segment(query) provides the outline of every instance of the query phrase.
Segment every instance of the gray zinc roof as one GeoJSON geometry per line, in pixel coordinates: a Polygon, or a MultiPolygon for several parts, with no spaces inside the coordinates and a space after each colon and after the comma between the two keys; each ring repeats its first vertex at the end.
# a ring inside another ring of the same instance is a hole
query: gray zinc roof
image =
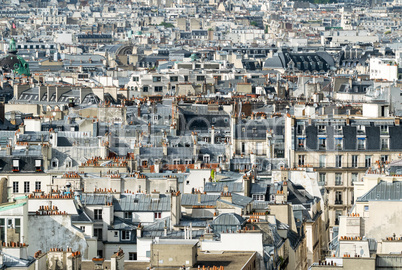
{"type": "Polygon", "coordinates": [[[202,205],[216,205],[216,200],[221,196],[217,195],[213,195],[201,194],[201,203],[198,203],[198,194],[182,194],[181,203],[183,206],[202,205]]]}
{"type": "Polygon", "coordinates": [[[383,181],[379,183],[364,195],[357,199],[357,201],[363,202],[372,201],[381,201],[385,200],[400,201],[402,198],[402,183],[398,181],[393,182],[391,183],[383,181]]]}
{"type": "Polygon", "coordinates": [[[170,195],[160,194],[160,199],[152,199],[150,194],[136,194],[134,195],[124,195],[118,200],[113,200],[115,211],[134,211],[139,212],[170,211],[170,195]]]}
{"type": "Polygon", "coordinates": [[[222,192],[224,191],[224,187],[227,186],[228,188],[228,192],[232,193],[235,192],[241,192],[243,191],[243,187],[242,183],[238,183],[222,182],[208,182],[206,183],[205,184],[204,191],[208,193],[209,192],[222,192]]]}

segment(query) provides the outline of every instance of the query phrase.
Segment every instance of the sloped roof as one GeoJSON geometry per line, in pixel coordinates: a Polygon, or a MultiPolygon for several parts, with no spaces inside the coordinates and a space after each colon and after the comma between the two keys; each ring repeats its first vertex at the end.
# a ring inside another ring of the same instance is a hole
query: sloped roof
{"type": "Polygon", "coordinates": [[[233,213],[224,213],[220,215],[215,219],[213,220],[212,224],[215,225],[242,225],[245,223],[245,219],[240,216],[240,215],[233,213]]]}
{"type": "Polygon", "coordinates": [[[124,195],[118,200],[113,200],[115,211],[138,211],[136,212],[170,211],[170,195],[160,194],[159,199],[152,199],[151,195],[147,194],[137,194],[133,195],[124,195]]]}
{"type": "Polygon", "coordinates": [[[380,181],[378,184],[365,194],[357,199],[357,201],[361,202],[376,201],[381,201],[385,200],[390,201],[401,201],[402,197],[402,184],[400,181],[396,181],[391,183],[390,182],[380,181]]]}
{"type": "Polygon", "coordinates": [[[228,192],[232,193],[235,192],[242,192],[243,190],[243,185],[242,183],[218,182],[209,182],[205,183],[204,191],[208,193],[209,192],[222,192],[224,191],[224,187],[227,186],[228,188],[228,192]]]}

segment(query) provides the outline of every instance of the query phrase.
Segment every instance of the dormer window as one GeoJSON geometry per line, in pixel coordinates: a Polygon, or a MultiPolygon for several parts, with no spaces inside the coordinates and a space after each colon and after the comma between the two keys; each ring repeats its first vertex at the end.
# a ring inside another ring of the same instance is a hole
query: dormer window
{"type": "Polygon", "coordinates": [[[52,159],[51,164],[52,168],[58,168],[59,162],[57,158],[53,158],[55,159],[52,159]]]}
{"type": "Polygon", "coordinates": [[[206,163],[210,163],[210,156],[211,155],[207,154],[203,156],[203,162],[206,163]]]}
{"type": "Polygon", "coordinates": [[[13,172],[18,172],[20,168],[19,167],[19,160],[18,159],[14,159],[13,162],[13,170],[12,168],[13,172]]]}
{"type": "Polygon", "coordinates": [[[42,160],[38,159],[39,160],[35,160],[35,168],[37,172],[43,171],[42,170],[42,160]]]}

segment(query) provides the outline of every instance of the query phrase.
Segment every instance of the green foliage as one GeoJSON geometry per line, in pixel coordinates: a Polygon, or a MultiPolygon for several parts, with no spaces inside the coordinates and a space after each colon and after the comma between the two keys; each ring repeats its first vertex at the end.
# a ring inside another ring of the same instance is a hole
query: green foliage
{"type": "Polygon", "coordinates": [[[391,33],[390,29],[388,32],[387,30],[384,34],[386,35],[391,34],[391,33]]]}
{"type": "Polygon", "coordinates": [[[163,22],[159,25],[162,26],[164,26],[166,28],[174,28],[174,25],[171,23],[163,22]]]}
{"type": "Polygon", "coordinates": [[[250,25],[257,27],[258,25],[256,21],[252,21],[251,20],[250,25]]]}

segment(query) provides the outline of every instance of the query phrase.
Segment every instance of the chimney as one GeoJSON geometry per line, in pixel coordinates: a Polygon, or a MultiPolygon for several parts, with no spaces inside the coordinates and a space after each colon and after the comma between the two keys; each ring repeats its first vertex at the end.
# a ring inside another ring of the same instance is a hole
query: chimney
{"type": "Polygon", "coordinates": [[[152,131],[151,127],[151,123],[149,121],[148,126],[148,135],[152,134],[151,133],[151,129],[152,131]]]}
{"type": "Polygon", "coordinates": [[[111,270],[124,270],[124,254],[123,250],[119,248],[119,251],[113,255],[112,254],[111,261],[111,270]]]}
{"type": "Polygon", "coordinates": [[[215,144],[215,131],[214,126],[211,126],[211,144],[215,144]]]}
{"type": "Polygon", "coordinates": [[[251,181],[250,176],[246,175],[243,177],[244,191],[244,196],[249,197],[250,197],[251,189],[251,181]]]}
{"type": "Polygon", "coordinates": [[[398,117],[399,118],[395,118],[395,125],[398,126],[400,125],[400,118],[398,117]]]}
{"type": "Polygon", "coordinates": [[[19,127],[20,130],[20,134],[25,134],[25,124],[22,123],[19,127]]]}
{"type": "Polygon", "coordinates": [[[168,155],[168,148],[166,142],[163,142],[162,145],[163,151],[163,155],[166,156],[168,155]]]}
{"type": "Polygon", "coordinates": [[[285,180],[283,183],[283,191],[284,197],[283,199],[285,203],[287,203],[288,193],[287,181],[285,180]]]}
{"type": "Polygon", "coordinates": [[[11,156],[12,154],[12,146],[8,145],[7,144],[6,150],[6,154],[7,156],[11,156]]]}
{"type": "Polygon", "coordinates": [[[137,107],[137,117],[140,118],[141,116],[141,104],[138,104],[137,107]]]}
{"type": "Polygon", "coordinates": [[[173,226],[177,225],[180,223],[181,213],[181,198],[180,191],[171,194],[171,228],[172,230],[173,226]]]}
{"type": "Polygon", "coordinates": [[[226,195],[228,192],[228,187],[226,184],[223,188],[223,191],[226,195]]]}
{"type": "Polygon", "coordinates": [[[143,228],[141,224],[142,223],[140,223],[137,228],[136,230],[137,234],[137,238],[141,238],[142,236],[142,232],[143,228]]]}
{"type": "Polygon", "coordinates": [[[201,203],[201,194],[199,191],[197,194],[197,201],[200,205],[201,203]]]}
{"type": "Polygon", "coordinates": [[[222,192],[220,198],[221,199],[230,203],[232,203],[232,197],[231,193],[226,193],[222,192]]]}

